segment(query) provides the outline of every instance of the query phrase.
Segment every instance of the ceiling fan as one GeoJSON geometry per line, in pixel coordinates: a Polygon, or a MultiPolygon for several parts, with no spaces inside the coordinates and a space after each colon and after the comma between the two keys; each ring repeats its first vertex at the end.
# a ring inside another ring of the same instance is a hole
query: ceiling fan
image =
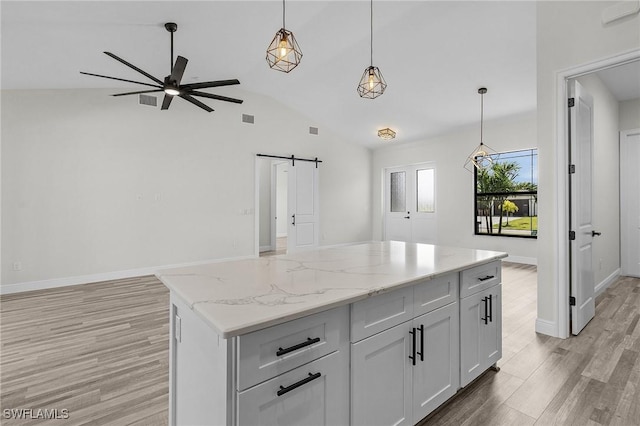
{"type": "Polygon", "coordinates": [[[153,84],[85,72],[79,72],[82,74],[143,85],[153,87],[153,90],[145,90],[115,94],[111,96],[120,96],[159,92],[165,91],[165,94],[161,109],[164,110],[168,109],[174,97],[177,96],[209,112],[214,111],[210,107],[197,99],[194,96],[242,104],[242,100],[199,91],[201,89],[224,86],[240,84],[237,79],[223,80],[204,82],[185,84],[180,83],[188,61],[185,57],[178,56],[174,64],[173,43],[173,35],[177,30],[177,23],[165,23],[165,28],[171,35],[171,70],[170,75],[166,76],[163,81],[157,78],[110,52],[104,52],[105,54],[131,68],[157,84],[153,84]]]}

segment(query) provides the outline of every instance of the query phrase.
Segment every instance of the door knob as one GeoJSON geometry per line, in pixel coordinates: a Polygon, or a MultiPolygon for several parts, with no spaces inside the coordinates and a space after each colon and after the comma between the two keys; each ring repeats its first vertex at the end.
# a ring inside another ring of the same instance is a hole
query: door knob
{"type": "Polygon", "coordinates": [[[410,219],[410,216],[406,216],[403,218],[407,219],[410,219]]]}
{"type": "Polygon", "coordinates": [[[601,234],[601,232],[596,231],[592,231],[592,237],[596,236],[600,236],[601,234]]]}

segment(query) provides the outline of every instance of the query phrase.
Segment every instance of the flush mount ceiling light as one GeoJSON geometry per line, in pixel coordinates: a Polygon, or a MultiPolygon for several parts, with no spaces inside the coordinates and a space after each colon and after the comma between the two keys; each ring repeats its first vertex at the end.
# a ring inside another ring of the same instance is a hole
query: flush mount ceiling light
{"type": "Polygon", "coordinates": [[[164,78],[164,81],[148,73],[110,52],[103,52],[107,55],[151,80],[154,84],[125,79],[103,75],[84,72],[79,72],[82,74],[114,80],[138,84],[153,88],[154,89],[114,94],[113,96],[121,96],[161,92],[165,93],[161,109],[167,111],[174,97],[179,97],[208,112],[215,110],[194,97],[200,97],[241,104],[242,100],[200,91],[201,89],[240,84],[237,79],[212,81],[187,84],[180,84],[185,70],[188,59],[179,55],[174,63],[174,35],[178,27],[176,23],[168,22],[164,26],[171,36],[171,46],[170,51],[171,67],[170,74],[164,78]]]}
{"type": "Polygon", "coordinates": [[[480,170],[490,168],[497,157],[497,152],[483,143],[483,102],[484,94],[487,93],[487,89],[483,87],[477,90],[481,97],[481,109],[480,132],[480,144],[472,152],[468,157],[464,165],[465,169],[473,173],[474,168],[480,170]]]}
{"type": "Polygon", "coordinates": [[[285,22],[285,1],[283,0],[283,23],[282,28],[278,30],[267,50],[266,59],[270,67],[277,70],[288,73],[300,64],[301,59],[303,55],[301,50],[292,32],[286,29],[285,22]]]}
{"type": "Polygon", "coordinates": [[[370,34],[370,66],[366,68],[360,80],[357,90],[360,97],[364,98],[373,99],[383,94],[387,86],[381,72],[378,67],[373,66],[373,0],[370,1],[370,19],[371,23],[370,34]]]}
{"type": "Polygon", "coordinates": [[[379,137],[384,140],[390,140],[395,138],[396,136],[396,132],[389,128],[386,128],[378,130],[378,137],[379,137]]]}

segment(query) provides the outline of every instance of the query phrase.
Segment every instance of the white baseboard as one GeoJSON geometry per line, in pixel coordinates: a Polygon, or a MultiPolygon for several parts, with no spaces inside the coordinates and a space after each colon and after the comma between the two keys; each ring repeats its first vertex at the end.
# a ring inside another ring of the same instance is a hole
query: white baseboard
{"type": "Polygon", "coordinates": [[[270,251],[274,249],[273,248],[271,245],[267,245],[263,246],[260,246],[259,248],[259,252],[261,253],[266,251],[270,251]]]}
{"type": "Polygon", "coordinates": [[[213,259],[179,264],[140,268],[135,269],[102,273],[52,279],[0,285],[0,294],[10,294],[29,291],[55,288],[83,284],[112,280],[129,278],[155,274],[162,270],[183,267],[195,266],[210,263],[216,263],[220,262],[255,258],[255,255],[230,258],[213,259]]]}
{"type": "Polygon", "coordinates": [[[537,258],[533,257],[514,256],[510,255],[502,261],[517,263],[522,264],[533,265],[537,266],[537,258]]]}
{"type": "Polygon", "coordinates": [[[557,323],[537,318],[535,325],[535,332],[555,337],[559,337],[557,323]]]}
{"type": "Polygon", "coordinates": [[[594,290],[595,294],[596,297],[606,290],[621,274],[621,272],[620,268],[618,268],[601,282],[595,286],[594,290]]]}

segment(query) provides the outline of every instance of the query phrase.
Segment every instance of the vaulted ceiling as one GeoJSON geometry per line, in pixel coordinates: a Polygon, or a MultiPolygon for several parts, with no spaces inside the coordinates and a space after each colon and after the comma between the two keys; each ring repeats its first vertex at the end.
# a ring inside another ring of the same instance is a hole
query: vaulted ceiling
{"type": "MultiPolygon", "coordinates": [[[[373,101],[357,96],[356,87],[362,73],[369,64],[370,44],[369,1],[319,1],[289,0],[286,4],[286,28],[294,32],[304,54],[301,65],[288,74],[269,69],[265,59],[266,47],[282,24],[282,1],[67,1],[1,1],[2,89],[45,89],[108,88],[137,90],[139,86],[80,75],[79,70],[141,81],[145,78],[103,54],[110,51],[156,76],[163,77],[170,71],[169,35],[164,28],[164,22],[176,22],[175,52],[190,59],[183,83],[238,78],[243,89],[271,97],[295,109],[348,140],[371,147],[383,144],[375,135],[378,128],[391,127],[398,132],[398,142],[419,140],[478,123],[480,98],[476,89],[485,85],[489,90],[485,98],[485,119],[489,120],[534,110],[536,105],[535,3],[519,1],[374,1],[374,65],[380,67],[388,84],[386,93],[373,101]]],[[[218,94],[234,96],[233,86],[214,90],[218,94]]],[[[207,101],[215,108],[225,108],[224,104],[207,101]]],[[[207,114],[195,107],[192,114],[207,114]]],[[[171,114],[171,110],[157,113],[171,114]]]]}

